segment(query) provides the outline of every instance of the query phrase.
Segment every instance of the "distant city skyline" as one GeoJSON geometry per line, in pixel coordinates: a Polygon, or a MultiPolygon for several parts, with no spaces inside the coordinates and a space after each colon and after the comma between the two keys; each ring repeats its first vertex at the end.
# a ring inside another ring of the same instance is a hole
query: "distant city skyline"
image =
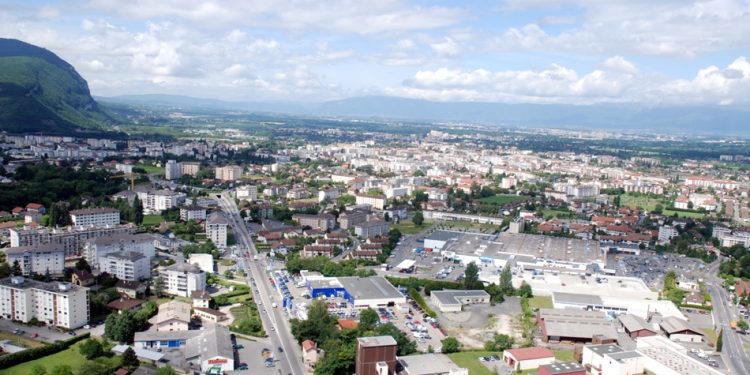
{"type": "Polygon", "coordinates": [[[286,2],[262,1],[115,1],[111,0],[71,1],[0,1],[0,37],[15,38],[49,49],[71,63],[88,81],[94,96],[156,93],[175,94],[231,100],[315,102],[368,95],[381,95],[444,101],[470,101],[512,103],[561,103],[568,104],[627,103],[677,105],[748,105],[750,98],[750,0],[688,1],[566,1],[546,0],[474,1],[308,1],[286,2]]]}

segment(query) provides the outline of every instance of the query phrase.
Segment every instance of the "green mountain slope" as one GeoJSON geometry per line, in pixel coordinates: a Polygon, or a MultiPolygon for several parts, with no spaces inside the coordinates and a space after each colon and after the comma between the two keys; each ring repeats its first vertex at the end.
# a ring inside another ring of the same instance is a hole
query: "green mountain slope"
{"type": "Polygon", "coordinates": [[[91,96],[86,82],[75,70],[72,66],[49,51],[17,40],[0,38],[0,129],[12,133],[33,133],[79,135],[87,133],[99,133],[113,121],[98,105],[91,96]]]}

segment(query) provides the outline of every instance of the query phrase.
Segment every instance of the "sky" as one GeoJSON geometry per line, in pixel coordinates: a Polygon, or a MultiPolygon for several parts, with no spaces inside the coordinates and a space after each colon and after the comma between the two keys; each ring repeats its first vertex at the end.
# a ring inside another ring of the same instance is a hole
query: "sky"
{"type": "Polygon", "coordinates": [[[18,1],[0,0],[0,37],[15,38],[49,49],[75,66],[96,96],[160,93],[243,101],[279,101],[320,102],[358,96],[380,95],[447,101],[584,104],[631,103],[647,105],[709,105],[742,106],[750,103],[750,0],[574,0],[438,1],[380,0],[223,0],[138,0],[18,1]]]}

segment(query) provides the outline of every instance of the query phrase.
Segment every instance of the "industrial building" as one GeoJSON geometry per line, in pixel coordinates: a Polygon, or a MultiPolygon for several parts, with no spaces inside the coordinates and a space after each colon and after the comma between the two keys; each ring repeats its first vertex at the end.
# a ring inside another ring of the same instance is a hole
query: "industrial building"
{"type": "Polygon", "coordinates": [[[555,363],[555,358],[554,354],[550,349],[541,347],[530,347],[526,348],[507,349],[503,353],[503,362],[509,367],[515,371],[522,371],[536,369],[540,366],[555,363]]]}
{"type": "Polygon", "coordinates": [[[433,353],[429,354],[418,354],[398,357],[397,360],[403,369],[399,374],[410,375],[469,375],[468,369],[459,367],[445,354],[438,354],[433,353]]]}
{"type": "MultiPolygon", "coordinates": [[[[632,298],[590,294],[558,292],[552,292],[553,306],[557,309],[574,309],[596,311],[602,311],[613,315],[630,314],[644,319],[648,318],[649,314],[658,313],[665,317],[674,317],[684,320],[684,316],[676,305],[672,302],[668,300],[659,300],[644,298],[632,298]]],[[[570,290],[575,290],[575,286],[571,286],[570,290]]],[[[619,285],[613,288],[621,288],[619,285]]],[[[614,289],[615,293],[618,289],[614,289]]]]}
{"type": "Polygon", "coordinates": [[[389,336],[376,336],[374,337],[363,337],[357,338],[357,348],[355,364],[355,373],[358,375],[394,375],[396,368],[396,361],[397,343],[393,337],[389,336]]]}
{"type": "Polygon", "coordinates": [[[321,296],[332,297],[342,297],[355,307],[360,308],[384,306],[407,303],[404,295],[383,277],[377,276],[363,278],[355,277],[325,278],[310,280],[306,282],[309,294],[313,299],[321,296]]]}
{"type": "Polygon", "coordinates": [[[442,290],[440,291],[431,291],[431,302],[442,312],[458,312],[462,311],[462,306],[470,304],[490,304],[490,296],[485,290],[442,290]]]}
{"type": "Polygon", "coordinates": [[[613,323],[607,315],[607,314],[601,311],[592,311],[565,309],[539,309],[537,312],[537,321],[541,329],[542,337],[543,341],[587,343],[596,341],[602,343],[611,343],[617,341],[617,333],[613,323]]]}
{"type": "Polygon", "coordinates": [[[690,325],[687,321],[673,317],[666,317],[658,324],[670,340],[678,342],[702,342],[703,338],[703,334],[698,330],[690,325]]]}

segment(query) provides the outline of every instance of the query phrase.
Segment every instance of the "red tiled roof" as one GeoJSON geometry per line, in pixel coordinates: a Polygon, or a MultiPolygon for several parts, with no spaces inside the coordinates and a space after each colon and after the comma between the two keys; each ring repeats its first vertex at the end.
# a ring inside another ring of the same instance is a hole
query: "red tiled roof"
{"type": "Polygon", "coordinates": [[[36,209],[43,208],[43,205],[38,203],[28,203],[26,206],[27,209],[36,209]]]}
{"type": "Polygon", "coordinates": [[[358,325],[357,321],[344,319],[338,319],[338,324],[341,329],[357,329],[358,325]]]}
{"type": "Polygon", "coordinates": [[[550,350],[546,348],[540,347],[531,347],[529,348],[525,348],[509,349],[505,351],[510,354],[518,361],[532,360],[545,358],[554,357],[554,353],[550,350]]]}
{"type": "Polygon", "coordinates": [[[310,340],[306,340],[302,342],[302,346],[304,351],[308,351],[316,348],[316,343],[310,340]]]}

